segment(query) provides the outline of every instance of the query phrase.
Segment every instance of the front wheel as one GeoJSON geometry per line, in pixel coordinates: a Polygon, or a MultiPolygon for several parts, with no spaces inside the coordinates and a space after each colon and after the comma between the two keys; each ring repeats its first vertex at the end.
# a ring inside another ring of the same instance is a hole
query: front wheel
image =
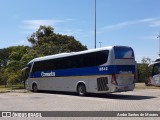
{"type": "Polygon", "coordinates": [[[81,84],[79,86],[78,84],[77,91],[80,96],[85,96],[86,94],[86,89],[85,85],[81,84]]]}
{"type": "Polygon", "coordinates": [[[33,88],[32,86],[33,90],[33,92],[38,92],[38,89],[37,84],[33,84],[33,88]]]}

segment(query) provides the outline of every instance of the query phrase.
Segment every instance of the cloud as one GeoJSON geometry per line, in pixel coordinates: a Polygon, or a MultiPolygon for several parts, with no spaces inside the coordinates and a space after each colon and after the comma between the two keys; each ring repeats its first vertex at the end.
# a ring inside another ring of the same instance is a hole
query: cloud
{"type": "Polygon", "coordinates": [[[72,25],[73,22],[76,22],[76,19],[70,18],[72,19],[68,18],[70,19],[54,19],[38,20],[26,20],[22,21],[22,25],[19,27],[24,30],[21,31],[22,34],[25,34],[30,35],[30,34],[38,29],[40,25],[42,25],[51,26],[55,28],[55,32],[58,33],[65,35],[74,36],[78,35],[83,33],[83,30],[80,28],[74,28],[72,25]],[[69,24],[66,24],[67,23],[69,24]]]}
{"type": "Polygon", "coordinates": [[[150,40],[157,40],[157,36],[155,35],[151,36],[147,36],[141,37],[141,39],[150,40]]]}
{"type": "Polygon", "coordinates": [[[21,40],[18,42],[24,44],[27,43],[29,42],[26,40],[21,40]]]}
{"type": "Polygon", "coordinates": [[[20,27],[26,30],[34,31],[38,29],[40,25],[53,26],[55,27],[57,24],[62,23],[69,22],[74,20],[76,19],[65,19],[61,20],[55,19],[49,19],[45,20],[26,20],[22,21],[22,27],[20,27]]]}
{"type": "Polygon", "coordinates": [[[160,18],[154,17],[156,18],[149,18],[136,20],[126,21],[119,23],[111,25],[108,25],[102,28],[99,32],[100,33],[102,33],[108,30],[110,30],[114,29],[127,27],[133,25],[142,24],[146,24],[150,27],[160,27],[160,18]]]}
{"type": "Polygon", "coordinates": [[[73,29],[67,28],[59,28],[59,30],[57,32],[64,35],[68,35],[71,36],[82,33],[84,31],[81,29],[77,29],[71,28],[73,29]]]}
{"type": "Polygon", "coordinates": [[[156,20],[152,22],[150,26],[151,27],[160,27],[160,20],[156,20]]]}

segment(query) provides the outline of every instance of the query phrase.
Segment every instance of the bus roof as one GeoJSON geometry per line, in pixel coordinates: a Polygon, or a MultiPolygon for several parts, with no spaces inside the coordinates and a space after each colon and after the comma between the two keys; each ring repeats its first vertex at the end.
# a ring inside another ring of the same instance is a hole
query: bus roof
{"type": "Polygon", "coordinates": [[[104,50],[110,50],[114,48],[115,47],[128,47],[126,46],[107,46],[109,47],[105,47],[94,49],[93,49],[82,51],[77,52],[63,53],[52,55],[41,57],[36,58],[30,61],[29,63],[37,61],[50,60],[48,59],[58,58],[65,57],[69,56],[82,54],[94,52],[104,50]]]}

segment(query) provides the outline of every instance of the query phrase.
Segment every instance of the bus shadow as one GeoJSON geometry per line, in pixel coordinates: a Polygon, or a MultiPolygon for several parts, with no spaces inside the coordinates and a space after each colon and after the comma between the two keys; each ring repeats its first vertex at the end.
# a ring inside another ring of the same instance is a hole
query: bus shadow
{"type": "Polygon", "coordinates": [[[137,95],[129,95],[115,94],[101,94],[99,95],[95,94],[91,94],[86,97],[89,97],[102,98],[109,99],[113,99],[126,100],[141,100],[150,99],[157,98],[153,96],[149,96],[137,95]]]}
{"type": "MultiPolygon", "coordinates": [[[[149,96],[139,95],[128,95],[113,93],[115,94],[94,94],[89,93],[85,96],[82,97],[84,97],[96,98],[111,99],[127,100],[141,100],[150,99],[157,98],[155,96],[151,96],[147,95],[149,96]]],[[[51,94],[63,95],[70,96],[77,96],[81,97],[81,96],[80,96],[76,93],[68,92],[64,92],[50,91],[40,91],[40,93],[51,94]]]]}

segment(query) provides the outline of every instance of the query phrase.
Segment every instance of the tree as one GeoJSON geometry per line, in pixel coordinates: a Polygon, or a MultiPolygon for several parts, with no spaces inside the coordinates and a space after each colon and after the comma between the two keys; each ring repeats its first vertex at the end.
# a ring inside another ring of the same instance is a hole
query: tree
{"type": "Polygon", "coordinates": [[[1,50],[0,53],[0,62],[1,60],[0,65],[1,63],[0,72],[0,84],[4,84],[6,85],[7,83],[11,83],[11,84],[15,83],[20,82],[20,73],[21,69],[25,66],[28,61],[24,61],[24,59],[22,60],[23,57],[26,53],[27,55],[27,49],[29,49],[29,47],[27,46],[11,46],[13,47],[9,47],[1,50]]]}
{"type": "Polygon", "coordinates": [[[28,36],[28,41],[32,43],[31,44],[34,46],[42,44],[41,43],[41,41],[42,41],[44,40],[40,38],[43,38],[48,37],[53,35],[54,33],[54,29],[50,26],[46,27],[48,26],[40,26],[40,28],[29,37],[28,36]]]}
{"type": "Polygon", "coordinates": [[[29,37],[28,36],[28,41],[31,43],[33,48],[39,56],[42,56],[54,54],[65,52],[72,52],[86,50],[87,48],[87,47],[83,45],[72,36],[63,35],[54,33],[54,28],[53,28],[50,26],[40,26],[40,28],[29,37]]]}
{"type": "Polygon", "coordinates": [[[143,57],[140,64],[138,64],[138,69],[137,67],[138,71],[138,81],[141,82],[146,82],[148,79],[150,74],[150,70],[149,70],[148,66],[151,62],[151,59],[147,57],[143,57]]]}
{"type": "Polygon", "coordinates": [[[5,85],[6,86],[8,78],[9,74],[8,76],[8,73],[3,70],[1,70],[0,75],[0,85],[5,85]]]}
{"type": "Polygon", "coordinates": [[[6,67],[8,61],[9,55],[9,54],[7,50],[8,49],[0,49],[0,70],[5,67],[6,67]]]}
{"type": "Polygon", "coordinates": [[[40,28],[29,37],[27,38],[30,43],[31,43],[32,47],[26,46],[14,46],[3,49],[0,49],[0,84],[4,84],[6,85],[7,83],[12,84],[17,84],[19,81],[20,83],[21,75],[21,71],[26,65],[29,61],[37,57],[54,54],[65,52],[69,52],[86,50],[88,48],[87,47],[83,45],[72,36],[63,35],[54,33],[54,28],[53,28],[50,26],[40,26],[40,28]]]}

